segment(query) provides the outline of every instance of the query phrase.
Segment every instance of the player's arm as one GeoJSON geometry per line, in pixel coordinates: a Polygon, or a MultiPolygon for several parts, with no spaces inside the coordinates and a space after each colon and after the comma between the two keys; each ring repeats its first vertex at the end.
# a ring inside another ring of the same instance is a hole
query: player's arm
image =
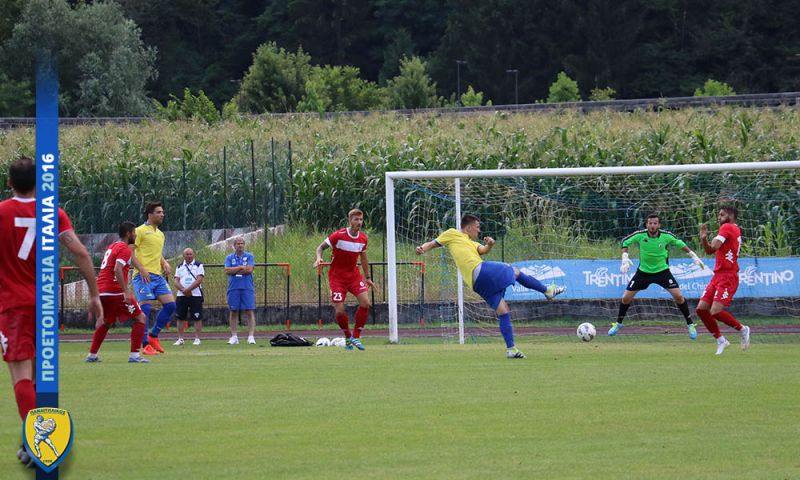
{"type": "Polygon", "coordinates": [[[417,255],[422,255],[427,252],[434,249],[442,247],[443,246],[436,241],[437,240],[433,240],[416,247],[415,251],[417,255]]]}
{"type": "Polygon", "coordinates": [[[485,255],[489,253],[497,241],[491,237],[487,236],[488,237],[484,237],[484,244],[477,247],[477,250],[480,255],[485,255]]]}
{"type": "Polygon", "coordinates": [[[701,271],[705,269],[705,265],[703,261],[700,259],[698,255],[687,246],[684,245],[682,249],[693,261],[696,265],[700,267],[701,271]]]}
{"type": "Polygon", "coordinates": [[[633,261],[629,257],[629,249],[630,245],[634,243],[638,243],[640,234],[634,233],[623,239],[622,244],[622,249],[621,262],[620,269],[621,273],[627,273],[632,265],[633,267],[633,261]]]}
{"type": "Polygon", "coordinates": [[[73,230],[67,230],[59,234],[59,242],[68,249],[72,256],[79,270],[87,282],[90,297],[89,310],[95,317],[96,321],[102,321],[103,317],[103,311],[99,296],[96,280],[93,262],[86,248],[81,242],[73,230]]]}
{"type": "Polygon", "coordinates": [[[724,241],[724,237],[718,236],[713,239],[710,244],[707,239],[708,234],[708,230],[706,224],[701,224],[700,229],[700,237],[701,241],[704,251],[708,254],[712,254],[716,252],[722,245],[724,241]]]}
{"type": "Polygon", "coordinates": [[[160,260],[162,270],[164,273],[165,277],[168,277],[171,273],[171,267],[168,261],[162,256],[160,260]]]}
{"type": "Polygon", "coordinates": [[[136,269],[139,273],[145,283],[150,283],[150,277],[149,272],[138,259],[136,255],[137,246],[135,244],[131,246],[131,262],[136,269]]]}
{"type": "Polygon", "coordinates": [[[317,248],[315,254],[316,254],[315,261],[313,265],[314,268],[318,268],[320,264],[324,261],[322,256],[322,252],[326,249],[331,247],[328,239],[326,238],[317,248]]]}
{"type": "Polygon", "coordinates": [[[365,282],[368,286],[372,288],[377,288],[371,278],[367,254],[365,251],[360,253],[360,261],[363,273],[363,277],[365,282]]]}

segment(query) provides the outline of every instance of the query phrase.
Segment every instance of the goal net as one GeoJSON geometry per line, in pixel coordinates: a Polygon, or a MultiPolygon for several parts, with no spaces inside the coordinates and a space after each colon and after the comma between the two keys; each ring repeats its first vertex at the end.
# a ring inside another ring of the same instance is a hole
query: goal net
{"type": "MultiPolygon", "coordinates": [[[[733,205],[739,210],[738,224],[742,232],[740,286],[731,310],[740,317],[797,317],[800,313],[800,178],[797,174],[800,161],[726,164],[474,171],[395,172],[386,173],[387,241],[390,342],[397,342],[404,324],[416,324],[422,310],[428,328],[440,328],[442,336],[461,343],[472,335],[497,331],[495,313],[464,282],[444,247],[425,253],[425,289],[423,307],[398,299],[397,264],[419,260],[413,249],[450,228],[460,229],[459,218],[468,212],[481,218],[481,238],[491,235],[497,242],[484,260],[507,262],[547,284],[564,285],[568,290],[555,301],[546,301],[543,295],[517,284],[508,288],[505,295],[516,325],[568,320],[593,321],[602,332],[616,317],[619,301],[638,264],[638,246],[629,248],[634,265],[627,274],[620,273],[621,239],[645,226],[645,218],[652,213],[660,215],[661,227],[680,238],[706,262],[706,269],[700,269],[679,249],[671,249],[670,268],[692,310],[713,274],[714,256],[703,253],[699,238],[699,223],[707,223],[711,240],[719,227],[717,216],[720,206],[733,205]]],[[[656,284],[638,294],[626,317],[626,321],[685,322],[668,293],[656,284]]]]}

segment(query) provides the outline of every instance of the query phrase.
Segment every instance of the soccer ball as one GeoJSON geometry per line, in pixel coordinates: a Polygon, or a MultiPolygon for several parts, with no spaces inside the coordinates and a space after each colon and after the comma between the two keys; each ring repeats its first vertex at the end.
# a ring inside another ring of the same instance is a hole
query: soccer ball
{"type": "Polygon", "coordinates": [[[576,333],[579,338],[585,342],[589,342],[594,338],[596,334],[596,330],[594,325],[590,323],[586,322],[579,325],[576,333]]]}
{"type": "Polygon", "coordinates": [[[331,346],[342,347],[346,346],[346,341],[344,337],[337,337],[331,340],[331,346]]]}
{"type": "Polygon", "coordinates": [[[322,337],[317,340],[315,345],[319,347],[326,347],[331,346],[331,342],[329,338],[325,337],[322,337]]]}

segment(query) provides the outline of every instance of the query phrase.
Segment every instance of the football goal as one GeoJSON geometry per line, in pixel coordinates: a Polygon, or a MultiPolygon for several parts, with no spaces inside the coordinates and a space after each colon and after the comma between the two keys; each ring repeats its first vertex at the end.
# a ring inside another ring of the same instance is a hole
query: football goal
{"type": "MultiPolygon", "coordinates": [[[[699,243],[699,225],[706,222],[712,239],[719,227],[717,216],[720,206],[733,205],[739,210],[737,222],[742,232],[740,286],[730,311],[741,317],[797,317],[800,313],[800,161],[647,166],[454,171],[407,171],[386,173],[388,309],[391,342],[399,342],[402,324],[417,324],[421,308],[426,328],[439,329],[446,340],[463,343],[468,336],[497,331],[495,314],[464,282],[444,247],[425,253],[425,289],[423,302],[398,301],[398,292],[410,278],[398,277],[398,264],[419,260],[414,248],[450,228],[460,229],[460,217],[470,212],[481,219],[480,241],[488,235],[497,241],[485,259],[509,263],[545,283],[565,286],[568,290],[553,302],[517,284],[506,289],[506,295],[515,325],[567,320],[595,321],[602,335],[616,316],[619,301],[638,264],[638,248],[632,246],[630,255],[635,264],[626,274],[620,271],[621,239],[644,227],[647,216],[654,213],[660,216],[661,228],[679,237],[706,262],[703,270],[679,249],[671,250],[670,268],[692,310],[713,273],[714,256],[705,253],[699,243]]],[[[685,322],[668,293],[656,284],[638,294],[625,320],[685,322]]]]}

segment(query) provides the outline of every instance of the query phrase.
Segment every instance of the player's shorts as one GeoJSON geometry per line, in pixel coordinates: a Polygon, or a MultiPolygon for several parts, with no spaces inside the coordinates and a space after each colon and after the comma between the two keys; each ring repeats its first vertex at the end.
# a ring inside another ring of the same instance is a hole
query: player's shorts
{"type": "Polygon", "coordinates": [[[7,362],[36,359],[36,312],[34,306],[8,309],[0,313],[0,347],[2,350],[3,360],[7,362]]]}
{"type": "Polygon", "coordinates": [[[487,261],[480,263],[480,270],[478,276],[475,280],[473,286],[473,290],[480,295],[493,310],[497,309],[500,302],[504,297],[505,292],[508,286],[513,285],[516,281],[513,267],[506,263],[487,261]]]}
{"type": "Polygon", "coordinates": [[[173,294],[164,278],[159,275],[151,273],[149,283],[144,282],[140,274],[133,277],[132,284],[136,300],[139,302],[154,300],[163,295],[173,294]]]}
{"type": "Polygon", "coordinates": [[[631,291],[640,291],[646,289],[652,284],[656,284],[668,290],[670,289],[679,288],[679,285],[668,268],[660,272],[654,273],[647,273],[637,269],[636,273],[628,284],[626,290],[631,291]]]}
{"type": "Polygon", "coordinates": [[[235,289],[227,291],[227,302],[230,311],[251,310],[255,310],[255,294],[254,290],[238,289],[235,289]]]}
{"type": "Polygon", "coordinates": [[[131,303],[124,295],[101,295],[100,298],[104,313],[104,323],[108,324],[112,324],[118,321],[123,322],[136,317],[142,314],[139,304],[135,300],[131,303]]]}
{"type": "Polygon", "coordinates": [[[347,294],[349,292],[356,296],[364,292],[368,291],[369,288],[360,273],[355,273],[349,276],[345,276],[337,273],[328,275],[331,294],[331,303],[340,303],[344,302],[347,294]]]}
{"type": "Polygon", "coordinates": [[[176,319],[181,320],[193,320],[197,321],[202,319],[202,314],[203,296],[191,296],[179,295],[176,299],[176,319]],[[188,315],[191,310],[191,317],[188,315]]]}
{"type": "Polygon", "coordinates": [[[738,273],[731,272],[729,273],[715,273],[710,282],[706,287],[702,295],[700,300],[709,303],[718,302],[727,307],[729,307],[734,296],[738,288],[739,282],[738,273]]]}

